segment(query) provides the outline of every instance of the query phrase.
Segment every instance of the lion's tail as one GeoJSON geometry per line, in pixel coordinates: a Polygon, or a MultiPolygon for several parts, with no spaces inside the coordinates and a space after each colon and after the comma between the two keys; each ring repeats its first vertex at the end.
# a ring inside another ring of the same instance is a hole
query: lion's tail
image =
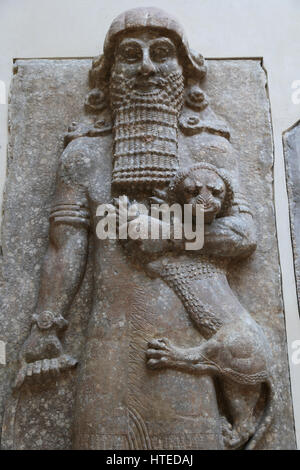
{"type": "Polygon", "coordinates": [[[274,416],[274,404],[275,400],[274,393],[274,388],[273,383],[271,379],[263,383],[267,389],[267,395],[266,402],[267,400],[267,405],[259,421],[256,431],[245,446],[245,450],[254,450],[266,432],[269,428],[273,420],[274,416]]]}

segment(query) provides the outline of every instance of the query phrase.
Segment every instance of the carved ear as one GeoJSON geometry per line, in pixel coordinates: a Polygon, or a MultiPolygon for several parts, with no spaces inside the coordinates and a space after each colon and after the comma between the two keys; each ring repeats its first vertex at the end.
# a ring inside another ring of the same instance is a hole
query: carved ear
{"type": "Polygon", "coordinates": [[[218,170],[225,184],[226,188],[226,194],[223,202],[222,207],[218,215],[218,217],[223,217],[223,216],[228,214],[232,207],[234,199],[234,191],[231,179],[231,176],[229,172],[223,168],[218,170]]]}

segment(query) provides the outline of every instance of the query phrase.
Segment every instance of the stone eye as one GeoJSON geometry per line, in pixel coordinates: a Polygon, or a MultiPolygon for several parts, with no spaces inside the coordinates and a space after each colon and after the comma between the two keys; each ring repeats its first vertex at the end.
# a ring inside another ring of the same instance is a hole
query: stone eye
{"type": "Polygon", "coordinates": [[[121,50],[121,54],[126,61],[131,62],[136,62],[140,60],[141,60],[142,56],[141,50],[137,47],[131,46],[126,46],[121,50]]]}
{"type": "Polygon", "coordinates": [[[189,185],[185,187],[185,192],[190,196],[197,196],[200,190],[199,188],[194,186],[189,185]]]}
{"type": "Polygon", "coordinates": [[[169,54],[169,49],[166,47],[160,46],[158,46],[154,48],[153,49],[151,52],[151,57],[154,61],[161,62],[165,61],[168,58],[169,54]]]}
{"type": "Polygon", "coordinates": [[[224,191],[223,188],[212,188],[212,195],[218,197],[222,195],[224,191]]]}

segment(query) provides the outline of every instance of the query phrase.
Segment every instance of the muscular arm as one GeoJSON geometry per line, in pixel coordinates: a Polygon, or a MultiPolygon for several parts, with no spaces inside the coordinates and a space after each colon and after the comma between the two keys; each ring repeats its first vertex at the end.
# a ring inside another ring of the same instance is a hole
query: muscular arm
{"type": "Polygon", "coordinates": [[[85,270],[87,256],[88,238],[87,231],[85,227],[51,223],[49,238],[49,246],[45,256],[42,270],[39,295],[36,312],[39,313],[45,310],[49,310],[61,315],[66,314],[79,287],[85,270]]]}
{"type": "Polygon", "coordinates": [[[49,245],[43,261],[39,292],[37,304],[32,316],[32,324],[31,331],[21,350],[20,357],[21,366],[16,378],[15,387],[21,386],[26,377],[38,376],[51,370],[57,372],[69,367],[76,365],[77,361],[64,353],[60,339],[62,332],[67,325],[65,317],[80,285],[85,271],[88,247],[89,211],[85,188],[76,183],[66,172],[66,163],[72,166],[72,152],[67,148],[62,157],[62,163],[59,169],[57,186],[50,217],[49,245]]]}
{"type": "Polygon", "coordinates": [[[51,223],[49,245],[44,259],[41,277],[40,288],[37,306],[34,314],[31,332],[23,346],[20,355],[21,365],[14,384],[16,388],[22,385],[26,377],[38,376],[49,371],[59,371],[76,365],[77,361],[64,353],[60,338],[60,334],[67,324],[64,317],[80,285],[85,270],[87,255],[88,235],[85,227],[51,223]]]}
{"type": "Polygon", "coordinates": [[[75,142],[68,145],[61,157],[59,166],[56,190],[50,214],[49,245],[44,259],[40,283],[39,295],[35,314],[48,310],[59,316],[67,314],[68,310],[79,287],[84,274],[87,259],[88,237],[88,231],[90,220],[89,208],[85,186],[81,185],[82,175],[87,174],[82,164],[84,157],[84,144],[75,142]],[[77,149],[81,149],[81,154],[77,149]]]}
{"type": "MultiPolygon", "coordinates": [[[[199,252],[209,254],[216,256],[225,257],[242,257],[250,255],[256,249],[256,238],[252,215],[245,212],[238,212],[234,215],[217,219],[211,225],[205,225],[204,246],[199,252]]],[[[159,253],[165,251],[171,251],[176,250],[181,251],[185,251],[186,239],[176,240],[172,237],[172,226],[171,228],[171,239],[166,240],[158,239],[139,240],[138,243],[142,251],[149,253],[159,253]]],[[[136,240],[133,245],[137,243],[136,240]]]]}
{"type": "Polygon", "coordinates": [[[204,251],[207,253],[223,257],[240,257],[249,255],[256,249],[256,239],[254,226],[252,216],[248,213],[242,212],[234,215],[218,219],[217,219],[210,225],[205,226],[204,251]]]}

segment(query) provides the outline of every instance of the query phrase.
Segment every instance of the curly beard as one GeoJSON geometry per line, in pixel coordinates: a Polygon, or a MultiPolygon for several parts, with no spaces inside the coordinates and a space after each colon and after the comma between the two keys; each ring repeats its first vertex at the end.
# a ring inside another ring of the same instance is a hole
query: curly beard
{"type": "Polygon", "coordinates": [[[178,168],[178,118],[183,104],[184,80],[182,72],[174,72],[165,77],[161,76],[150,79],[157,84],[157,88],[149,92],[142,92],[135,88],[135,79],[125,82],[124,77],[112,71],[110,86],[110,100],[114,121],[114,145],[113,152],[114,156],[112,180],[113,186],[126,191],[138,188],[145,189],[165,185],[175,174],[178,168]]]}

